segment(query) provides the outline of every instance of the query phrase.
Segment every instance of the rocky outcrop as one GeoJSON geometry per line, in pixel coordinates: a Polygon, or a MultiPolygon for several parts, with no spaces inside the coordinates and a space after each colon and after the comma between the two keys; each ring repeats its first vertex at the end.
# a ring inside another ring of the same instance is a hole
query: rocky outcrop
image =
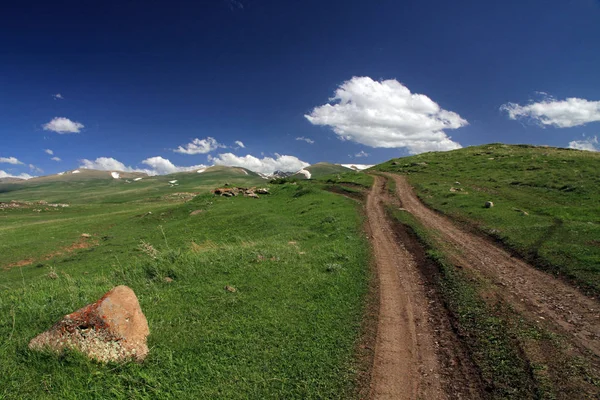
{"type": "Polygon", "coordinates": [[[117,286],[108,292],[99,300],[65,316],[51,328],[32,339],[29,344],[29,348],[35,350],[48,350],[60,353],[66,348],[77,350],[89,357],[101,362],[122,362],[131,360],[140,361],[144,360],[148,354],[147,338],[149,331],[147,320],[141,309],[137,298],[133,290],[126,286],[117,286]]]}
{"type": "Polygon", "coordinates": [[[212,191],[215,195],[226,197],[232,197],[240,195],[247,197],[255,198],[259,198],[258,194],[266,195],[270,193],[268,188],[258,188],[258,189],[254,187],[250,188],[232,187],[223,187],[221,188],[217,188],[212,191]]]}

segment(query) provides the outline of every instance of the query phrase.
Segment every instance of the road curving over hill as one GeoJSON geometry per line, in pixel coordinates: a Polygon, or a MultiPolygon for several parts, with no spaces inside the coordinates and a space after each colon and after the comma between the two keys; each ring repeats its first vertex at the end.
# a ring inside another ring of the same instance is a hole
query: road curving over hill
{"type": "Polygon", "coordinates": [[[396,184],[396,192],[402,207],[416,217],[425,228],[438,233],[447,246],[445,250],[456,265],[470,269],[483,276],[496,288],[496,292],[505,301],[529,319],[565,337],[576,347],[585,352],[591,352],[597,363],[600,356],[600,301],[585,295],[576,288],[538,269],[515,257],[489,240],[469,232],[456,225],[448,218],[426,207],[418,198],[405,177],[400,175],[386,174],[390,179],[394,179],[396,184]]]}
{"type": "Polygon", "coordinates": [[[380,176],[374,176],[375,181],[366,202],[367,231],[372,244],[379,283],[379,314],[369,398],[374,399],[423,399],[480,398],[481,390],[477,373],[452,329],[446,310],[424,278],[420,260],[412,254],[398,237],[397,227],[392,224],[386,213],[385,204],[391,202],[385,187],[385,179],[380,176]]]}

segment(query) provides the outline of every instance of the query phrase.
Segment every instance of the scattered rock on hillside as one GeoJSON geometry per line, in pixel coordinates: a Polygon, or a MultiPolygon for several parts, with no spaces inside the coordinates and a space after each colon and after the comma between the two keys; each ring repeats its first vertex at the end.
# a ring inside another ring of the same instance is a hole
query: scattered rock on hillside
{"type": "Polygon", "coordinates": [[[29,348],[33,350],[42,350],[47,349],[60,353],[66,348],[78,350],[90,358],[103,362],[121,362],[130,360],[143,361],[149,352],[146,339],[149,333],[148,323],[141,309],[137,298],[133,290],[126,286],[117,286],[108,292],[99,300],[65,316],[49,330],[37,336],[30,341],[29,348]]]}
{"type": "Polygon", "coordinates": [[[494,203],[491,201],[486,201],[485,206],[485,208],[490,208],[494,207],[494,203]]]}
{"type": "Polygon", "coordinates": [[[197,215],[205,211],[201,209],[197,209],[199,210],[195,210],[190,213],[191,216],[197,215]]]}
{"type": "Polygon", "coordinates": [[[234,293],[235,292],[237,292],[237,289],[228,285],[227,284],[224,288],[226,291],[234,293]]]}
{"type": "Polygon", "coordinates": [[[91,238],[91,235],[86,233],[82,233],[80,236],[85,239],[90,238],[91,238]]]}
{"type": "Polygon", "coordinates": [[[250,188],[232,187],[220,187],[222,188],[217,188],[212,191],[215,195],[218,195],[226,197],[233,197],[238,195],[242,195],[247,197],[258,198],[260,197],[257,194],[268,194],[270,193],[268,188],[261,188],[257,189],[254,187],[250,188]]]}

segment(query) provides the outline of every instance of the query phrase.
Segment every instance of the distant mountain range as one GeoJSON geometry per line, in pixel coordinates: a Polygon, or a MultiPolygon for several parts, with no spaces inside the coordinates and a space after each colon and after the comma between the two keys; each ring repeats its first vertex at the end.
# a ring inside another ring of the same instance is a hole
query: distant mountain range
{"type": "MultiPolygon", "coordinates": [[[[162,175],[164,177],[175,177],[182,174],[205,173],[212,173],[228,171],[232,173],[259,176],[265,179],[292,177],[300,179],[309,179],[333,173],[342,173],[352,171],[358,171],[371,167],[371,165],[351,164],[333,164],[324,162],[320,162],[295,172],[276,171],[271,174],[267,174],[257,173],[241,167],[214,166],[193,171],[162,175]]],[[[27,180],[13,177],[0,178],[0,183],[22,183],[26,182],[35,183],[39,183],[57,181],[82,181],[98,179],[120,179],[130,181],[138,181],[142,179],[151,177],[147,174],[142,172],[127,172],[115,170],[99,170],[80,168],[79,169],[71,170],[52,175],[35,177],[27,180]]]]}

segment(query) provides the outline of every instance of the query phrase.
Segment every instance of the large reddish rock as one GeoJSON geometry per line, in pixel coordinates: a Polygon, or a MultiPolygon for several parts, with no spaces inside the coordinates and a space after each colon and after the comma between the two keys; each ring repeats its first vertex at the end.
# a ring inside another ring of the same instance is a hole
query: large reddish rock
{"type": "Polygon", "coordinates": [[[117,286],[108,292],[99,300],[67,315],[50,329],[32,339],[29,344],[30,349],[39,350],[48,349],[59,352],[66,348],[77,349],[89,357],[102,362],[114,361],[119,362],[131,360],[142,361],[148,354],[147,338],[149,331],[147,320],[141,309],[137,298],[133,290],[126,286],[117,286]]]}

